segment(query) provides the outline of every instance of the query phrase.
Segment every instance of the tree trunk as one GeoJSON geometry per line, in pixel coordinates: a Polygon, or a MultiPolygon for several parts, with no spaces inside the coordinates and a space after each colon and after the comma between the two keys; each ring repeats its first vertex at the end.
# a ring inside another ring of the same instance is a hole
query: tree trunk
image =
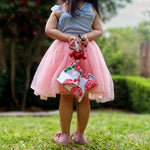
{"type": "Polygon", "coordinates": [[[39,38],[35,37],[31,46],[30,47],[29,49],[28,47],[27,56],[26,62],[28,62],[26,66],[26,70],[25,74],[26,76],[26,80],[25,84],[24,93],[23,97],[22,102],[21,110],[24,110],[26,106],[27,91],[28,91],[30,83],[30,70],[33,62],[35,61],[37,55],[38,56],[40,52],[40,51],[42,48],[43,43],[45,39],[45,34],[39,41],[39,43],[37,47],[38,39],[39,38]],[[34,50],[34,52],[32,55],[32,51],[34,50]]]}
{"type": "Polygon", "coordinates": [[[15,78],[16,68],[15,53],[15,48],[16,40],[14,40],[12,41],[11,50],[11,93],[12,99],[16,106],[18,107],[19,105],[19,103],[16,97],[15,86],[15,78]]]}
{"type": "Polygon", "coordinates": [[[1,38],[0,39],[0,65],[1,65],[3,70],[6,71],[7,71],[6,59],[5,58],[3,47],[3,42],[1,38]]]}
{"type": "Polygon", "coordinates": [[[147,42],[143,42],[141,45],[140,58],[140,76],[146,77],[146,78],[150,77],[150,41],[145,41],[147,42]]]}
{"type": "Polygon", "coordinates": [[[21,110],[23,111],[25,109],[26,105],[27,92],[29,88],[30,79],[30,75],[31,63],[28,63],[26,67],[26,74],[25,72],[26,76],[26,79],[24,91],[24,95],[23,96],[21,110]]]}

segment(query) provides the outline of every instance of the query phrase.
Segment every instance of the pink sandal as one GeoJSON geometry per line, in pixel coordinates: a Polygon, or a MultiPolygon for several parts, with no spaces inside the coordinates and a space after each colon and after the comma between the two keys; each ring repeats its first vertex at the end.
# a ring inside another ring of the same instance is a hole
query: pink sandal
{"type": "Polygon", "coordinates": [[[71,135],[72,142],[73,141],[75,141],[75,143],[80,144],[87,144],[87,142],[86,138],[84,134],[80,134],[76,135],[76,132],[73,132],[71,135]]]}
{"type": "Polygon", "coordinates": [[[66,135],[63,135],[63,137],[61,132],[56,132],[54,139],[54,141],[62,145],[69,145],[70,143],[70,137],[66,135]]]}

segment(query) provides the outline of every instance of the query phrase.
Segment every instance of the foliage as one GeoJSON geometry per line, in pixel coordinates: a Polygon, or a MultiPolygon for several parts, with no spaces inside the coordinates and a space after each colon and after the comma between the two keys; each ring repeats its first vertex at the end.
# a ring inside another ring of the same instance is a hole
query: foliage
{"type": "MultiPolygon", "coordinates": [[[[85,133],[89,144],[83,145],[78,145],[71,141],[71,146],[63,146],[63,147],[56,143],[54,143],[54,136],[55,132],[60,130],[59,116],[57,115],[52,116],[48,117],[33,117],[29,116],[20,118],[16,117],[6,118],[8,117],[0,117],[0,129],[1,127],[0,137],[1,149],[5,150],[12,149],[16,150],[17,149],[24,149],[29,150],[42,149],[40,150],[49,149],[64,149],[68,150],[73,149],[87,149],[85,150],[98,149],[136,149],[149,150],[150,144],[149,142],[150,138],[150,115],[145,115],[129,114],[121,112],[114,112],[112,111],[106,112],[99,111],[91,113],[89,121],[85,133]]],[[[76,116],[74,113],[71,128],[72,133],[76,128],[76,116]]]]}
{"type": "Polygon", "coordinates": [[[134,110],[136,112],[145,112],[150,113],[150,82],[143,78],[142,79],[140,78],[128,78],[127,84],[128,86],[128,90],[130,91],[129,94],[129,101],[130,99],[132,104],[131,109],[134,110]]]}
{"type": "MultiPolygon", "coordinates": [[[[0,10],[0,27],[2,35],[2,36],[11,38],[12,37],[17,37],[18,39],[19,40],[25,42],[32,40],[35,35],[37,35],[39,28],[44,28],[45,22],[49,14],[48,15],[48,10],[50,3],[51,2],[48,2],[37,0],[13,0],[12,1],[8,0],[3,0],[1,1],[0,10]]],[[[51,1],[52,4],[55,1],[51,1]]]]}
{"type": "Polygon", "coordinates": [[[115,0],[117,1],[109,0],[99,0],[100,6],[100,11],[102,15],[102,20],[105,22],[109,20],[114,16],[117,15],[117,11],[119,8],[123,8],[125,7],[127,3],[131,3],[133,1],[131,0],[115,0]]]}
{"type": "MultiPolygon", "coordinates": [[[[103,37],[97,40],[97,43],[101,49],[107,65],[111,73],[111,74],[124,75],[139,75],[139,63],[140,65],[139,57],[141,44],[143,41],[147,41],[150,40],[150,24],[149,20],[147,21],[143,21],[139,23],[137,27],[130,27],[130,26],[122,28],[109,28],[105,30],[103,37]]],[[[148,13],[148,14],[150,18],[150,13],[148,13]]]]}
{"type": "Polygon", "coordinates": [[[143,41],[147,41],[150,40],[150,11],[147,11],[147,14],[149,18],[149,20],[140,22],[138,26],[136,28],[137,32],[139,35],[140,36],[141,36],[143,41]]]}
{"type": "Polygon", "coordinates": [[[101,104],[101,107],[109,107],[122,109],[126,109],[131,110],[138,113],[150,113],[150,79],[146,79],[141,77],[121,76],[113,76],[114,85],[115,91],[115,99],[113,102],[109,102],[105,104],[101,104]]]}
{"type": "MultiPolygon", "coordinates": [[[[56,3],[56,0],[51,0],[51,2],[47,2],[43,0],[11,0],[13,1],[7,0],[1,0],[0,11],[0,27],[2,35],[6,37],[18,36],[18,38],[24,42],[25,42],[31,39],[32,41],[33,36],[35,36],[40,28],[44,28],[45,22],[49,14],[48,11],[49,8],[56,3]]],[[[104,20],[107,20],[115,14],[117,14],[117,9],[120,8],[125,7],[125,4],[128,3],[132,2],[132,0],[124,0],[122,3],[122,0],[117,0],[119,1],[114,2],[110,0],[100,0],[100,5],[101,9],[103,12],[103,16],[104,20]]]]}
{"type": "MultiPolygon", "coordinates": [[[[24,109],[33,99],[29,96],[32,91],[28,89],[33,76],[33,72],[35,72],[35,65],[37,68],[37,64],[40,61],[46,50],[50,44],[51,40],[47,40],[45,34],[44,30],[46,21],[50,13],[50,9],[56,2],[56,0],[47,1],[41,0],[1,0],[0,11],[0,76],[2,77],[0,85],[0,103],[3,103],[3,96],[5,99],[7,106],[12,109],[24,109]]],[[[100,6],[102,11],[103,20],[110,19],[111,14],[115,14],[118,8],[121,8],[127,2],[131,2],[131,0],[124,0],[125,3],[119,0],[115,2],[108,0],[107,1],[101,0],[101,4],[100,6]],[[106,10],[108,11],[105,17],[106,10]]],[[[38,98],[34,98],[35,102],[38,98]]]]}
{"type": "Polygon", "coordinates": [[[111,74],[126,75],[138,75],[139,73],[139,55],[141,39],[139,35],[138,37],[137,34],[136,30],[131,27],[128,27],[124,28],[110,28],[105,32],[103,37],[97,40],[97,43],[101,49],[107,65],[111,73],[111,74]]]}
{"type": "Polygon", "coordinates": [[[11,107],[10,104],[11,103],[10,100],[10,96],[8,96],[8,93],[10,93],[10,90],[9,83],[10,85],[9,80],[9,75],[4,72],[5,71],[0,70],[0,106],[4,108],[2,109],[7,109],[8,106],[10,108],[11,107]],[[4,97],[6,98],[3,98],[4,97]]]}
{"type": "MultiPolygon", "coordinates": [[[[51,11],[49,10],[54,3],[54,1],[48,2],[36,0],[12,0],[14,1],[6,0],[2,0],[0,7],[0,68],[1,72],[5,72],[8,77],[8,81],[10,89],[11,95],[10,99],[12,99],[12,103],[11,105],[18,109],[24,109],[26,103],[26,99],[30,81],[30,71],[33,64],[40,58],[43,53],[44,43],[46,40],[44,29],[46,21],[51,11]]],[[[5,89],[7,85],[2,84],[4,89],[5,89]]]]}
{"type": "Polygon", "coordinates": [[[139,37],[140,35],[143,39],[143,41],[147,41],[150,40],[150,22],[148,21],[144,21],[142,22],[138,25],[137,30],[139,34],[139,37]]]}

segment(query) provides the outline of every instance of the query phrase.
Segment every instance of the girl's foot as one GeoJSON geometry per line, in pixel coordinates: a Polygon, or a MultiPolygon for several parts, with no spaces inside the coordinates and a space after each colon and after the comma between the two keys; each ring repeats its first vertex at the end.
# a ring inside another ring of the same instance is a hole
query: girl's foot
{"type": "Polygon", "coordinates": [[[74,142],[75,140],[75,143],[80,144],[86,144],[87,142],[86,138],[84,134],[76,134],[76,132],[74,132],[71,134],[71,138],[74,142]]]}
{"type": "Polygon", "coordinates": [[[70,137],[67,135],[62,135],[62,133],[60,132],[56,132],[54,139],[54,141],[62,145],[69,145],[70,143],[70,137]]]}

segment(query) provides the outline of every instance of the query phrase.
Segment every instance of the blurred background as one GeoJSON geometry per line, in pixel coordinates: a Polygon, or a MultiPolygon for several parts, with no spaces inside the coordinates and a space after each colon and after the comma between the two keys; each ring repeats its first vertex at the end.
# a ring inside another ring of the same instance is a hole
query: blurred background
{"type": "MultiPolygon", "coordinates": [[[[104,36],[96,41],[102,52],[109,70],[113,77],[115,89],[115,101],[102,104],[96,103],[95,101],[91,101],[91,109],[104,108],[111,108],[128,110],[140,113],[150,113],[150,0],[99,0],[100,9],[104,30],[104,36]]],[[[38,97],[33,94],[33,90],[29,88],[34,74],[40,61],[48,48],[53,41],[54,40],[45,36],[45,24],[51,12],[50,9],[56,2],[55,0],[48,1],[40,0],[1,0],[0,3],[0,111],[20,110],[23,111],[32,111],[53,110],[58,109],[59,103],[59,95],[55,98],[49,98],[48,101],[41,101],[38,97]]]]}

